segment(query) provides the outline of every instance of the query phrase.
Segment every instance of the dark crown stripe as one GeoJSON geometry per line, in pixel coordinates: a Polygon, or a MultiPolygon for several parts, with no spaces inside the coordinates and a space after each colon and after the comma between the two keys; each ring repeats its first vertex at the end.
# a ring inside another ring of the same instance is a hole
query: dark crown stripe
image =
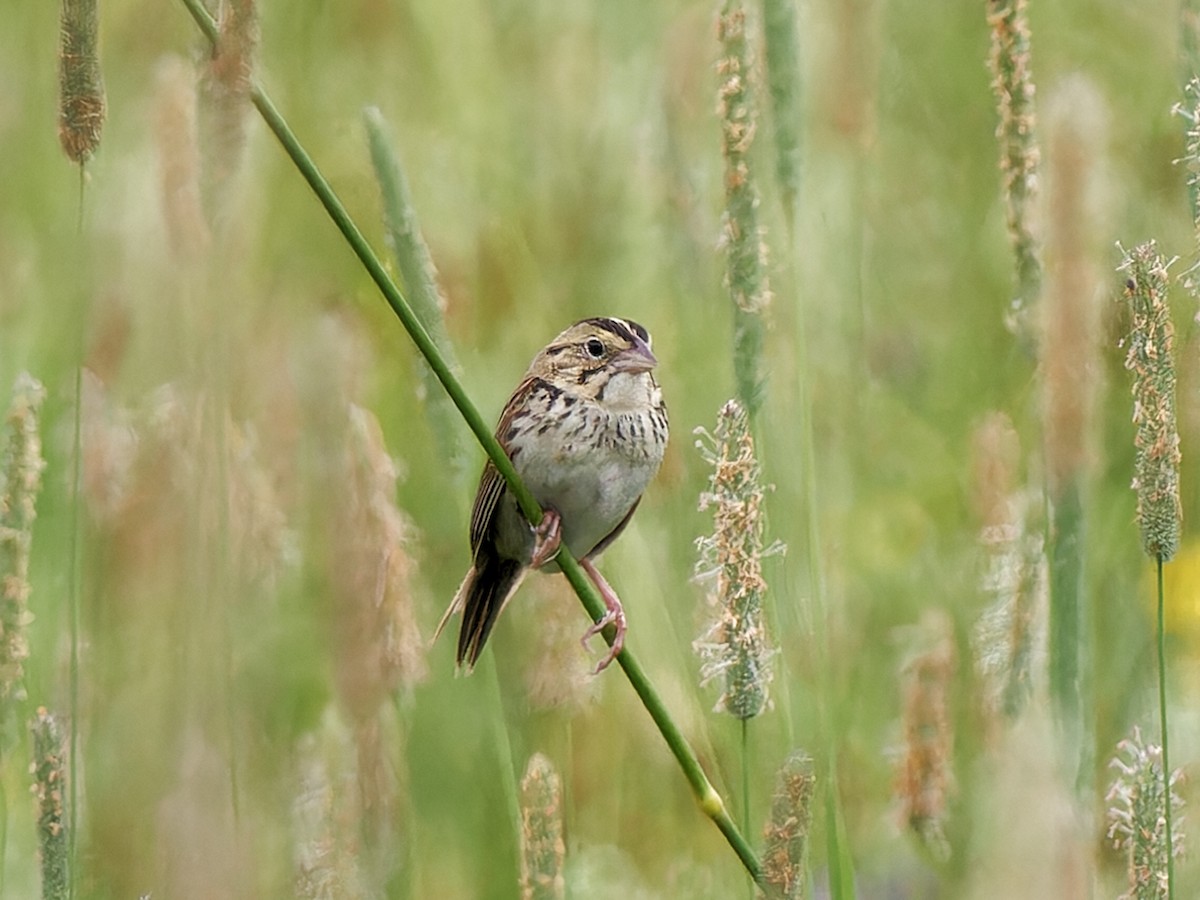
{"type": "Polygon", "coordinates": [[[639,325],[621,319],[606,317],[599,317],[586,320],[587,324],[606,330],[627,342],[633,345],[635,331],[644,342],[646,338],[646,330],[639,325]]]}

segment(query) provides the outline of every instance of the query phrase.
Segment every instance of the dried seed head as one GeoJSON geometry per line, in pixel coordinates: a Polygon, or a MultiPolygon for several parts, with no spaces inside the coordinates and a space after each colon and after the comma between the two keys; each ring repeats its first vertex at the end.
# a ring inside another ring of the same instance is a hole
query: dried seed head
{"type": "Polygon", "coordinates": [[[191,67],[179,58],[170,57],[158,66],[155,105],[155,135],[161,174],[161,203],[171,250],[180,258],[193,259],[200,255],[208,244],[209,234],[202,207],[200,189],[201,167],[196,116],[194,77],[191,67]]]}
{"type": "Polygon", "coordinates": [[[43,707],[39,707],[30,726],[33,742],[33,761],[30,769],[34,780],[32,790],[37,808],[37,821],[42,878],[42,897],[47,898],[67,898],[70,886],[68,824],[64,800],[66,796],[66,744],[59,720],[43,707]]]}
{"type": "Polygon", "coordinates": [[[950,691],[957,665],[957,658],[951,622],[947,614],[939,610],[928,610],[922,618],[917,635],[918,647],[901,670],[903,698],[903,748],[896,788],[904,822],[920,839],[935,858],[945,861],[951,851],[944,833],[950,798],[955,789],[953,770],[953,736],[950,713],[950,691]]]}
{"type": "Polygon", "coordinates": [[[105,384],[89,369],[84,368],[81,380],[81,415],[82,489],[89,513],[100,523],[110,523],[123,509],[129,498],[131,479],[138,448],[138,435],[133,426],[131,414],[113,400],[105,384]]]}
{"type": "Polygon", "coordinates": [[[0,463],[3,492],[0,496],[0,699],[24,697],[23,665],[29,654],[26,632],[32,616],[29,610],[29,567],[33,524],[36,517],[36,499],[41,487],[41,475],[44,468],[39,431],[39,410],[46,394],[42,385],[25,372],[16,379],[4,427],[0,463]]]}
{"type": "Polygon", "coordinates": [[[1010,418],[1002,412],[993,412],[988,414],[972,435],[972,495],[976,512],[985,536],[992,532],[1009,529],[1013,525],[1014,513],[1012,505],[1020,453],[1019,439],[1010,418]]]}
{"type": "Polygon", "coordinates": [[[1034,690],[1034,673],[1043,670],[1041,663],[1046,653],[1048,598],[1047,562],[1044,551],[1043,528],[1038,525],[1044,500],[1040,493],[1010,494],[1006,506],[1012,516],[1009,520],[984,529],[981,534],[983,561],[980,589],[988,604],[976,624],[972,638],[972,645],[988,713],[993,717],[1002,712],[1011,719],[1020,713],[1034,690]]]}
{"type": "Polygon", "coordinates": [[[409,549],[414,526],[394,503],[397,469],[387,450],[378,421],[368,410],[350,404],[339,492],[330,512],[333,610],[337,640],[337,675],[342,697],[357,720],[369,719],[389,692],[399,686],[411,687],[423,679],[427,671],[423,641],[417,625],[413,595],[414,565],[409,549]]]}
{"type": "Polygon", "coordinates": [[[1179,483],[1180,449],[1176,425],[1175,388],[1176,379],[1173,357],[1174,331],[1167,302],[1168,264],[1158,252],[1156,242],[1149,241],[1128,252],[1118,271],[1127,273],[1125,297],[1131,311],[1131,325],[1125,366],[1133,375],[1133,386],[1136,460],[1133,486],[1137,493],[1137,514],[1145,553],[1164,562],[1170,559],[1178,548],[1182,514],[1179,483]]]}
{"type": "Polygon", "coordinates": [[[521,814],[522,818],[521,841],[521,900],[562,900],[565,896],[564,862],[565,846],[563,839],[561,781],[551,762],[541,754],[534,754],[530,759],[521,783],[521,814]]]}
{"type": "Polygon", "coordinates": [[[106,112],[105,96],[97,50],[98,25],[96,0],[63,0],[61,12],[59,70],[60,78],[59,138],[64,151],[73,162],[82,163],[89,159],[98,146],[106,112]]]}
{"type": "Polygon", "coordinates": [[[1099,256],[1098,226],[1102,219],[1099,186],[1100,149],[1103,145],[1102,104],[1093,86],[1079,77],[1059,86],[1049,104],[1047,119],[1048,144],[1046,194],[1047,208],[1045,293],[1041,308],[1041,371],[1044,387],[1044,417],[1047,476],[1052,496],[1058,497],[1066,485],[1084,474],[1090,461],[1093,412],[1101,381],[1098,348],[1101,282],[1097,260],[1099,256]]]}
{"type": "Polygon", "coordinates": [[[693,645],[703,660],[702,681],[720,678],[724,687],[717,707],[743,720],[760,714],[767,707],[773,651],[766,632],[762,604],[767,587],[762,575],[762,557],[782,550],[782,544],[763,549],[765,520],[760,469],[744,409],[732,399],[721,409],[714,435],[698,430],[703,439],[696,444],[714,469],[709,490],[700,496],[700,510],[713,509],[714,527],[712,536],[698,539],[697,580],[714,580],[709,603],[716,607],[716,621],[693,645]]]}
{"type": "MultiPolygon", "coordinates": [[[[1107,833],[1115,848],[1126,852],[1129,890],[1121,900],[1158,900],[1168,896],[1168,853],[1165,829],[1166,813],[1161,746],[1144,743],[1139,729],[1135,726],[1131,737],[1120,742],[1110,765],[1117,773],[1106,797],[1109,828],[1107,833]]],[[[1182,816],[1173,816],[1173,852],[1177,858],[1183,851],[1182,816]]],[[[1175,786],[1183,777],[1177,769],[1170,777],[1170,802],[1173,810],[1181,808],[1184,801],[1175,793],[1175,786]]]]}
{"type": "Polygon", "coordinates": [[[1036,204],[1039,154],[1035,132],[1035,90],[1031,68],[1030,33],[1025,0],[987,0],[987,19],[991,32],[990,65],[999,118],[996,134],[1001,150],[1000,165],[1008,231],[1016,262],[1017,295],[1014,300],[1010,325],[1018,336],[1029,337],[1028,312],[1040,292],[1041,268],[1034,212],[1036,204]]]}
{"type": "Polygon", "coordinates": [[[255,0],[226,0],[221,5],[218,21],[219,36],[214,54],[201,80],[201,140],[205,167],[204,194],[211,221],[219,221],[234,177],[240,166],[245,143],[245,122],[252,79],[254,57],[259,41],[259,27],[255,0]]]}
{"type": "Polygon", "coordinates": [[[763,882],[785,900],[799,900],[804,897],[807,885],[807,852],[809,832],[813,814],[812,806],[816,781],[811,757],[799,750],[791,754],[777,773],[770,817],[764,829],[763,882]]]}

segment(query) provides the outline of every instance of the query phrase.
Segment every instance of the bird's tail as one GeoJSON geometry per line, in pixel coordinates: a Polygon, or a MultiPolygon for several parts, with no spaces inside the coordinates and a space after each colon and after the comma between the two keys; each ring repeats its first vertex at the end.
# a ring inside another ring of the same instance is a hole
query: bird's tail
{"type": "Polygon", "coordinates": [[[497,618],[523,579],[526,569],[520,562],[484,552],[479,554],[442,618],[434,635],[435,641],[454,612],[461,611],[463,617],[457,647],[456,661],[458,665],[466,664],[468,671],[474,667],[497,618]]]}

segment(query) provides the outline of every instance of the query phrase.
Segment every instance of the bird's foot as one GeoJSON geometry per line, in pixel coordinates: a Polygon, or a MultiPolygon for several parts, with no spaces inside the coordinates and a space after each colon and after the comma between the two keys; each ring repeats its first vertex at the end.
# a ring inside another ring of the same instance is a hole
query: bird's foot
{"type": "Polygon", "coordinates": [[[606,612],[601,618],[588,628],[581,639],[581,643],[586,647],[587,642],[597,634],[601,634],[606,627],[611,624],[615,626],[615,634],[607,653],[598,663],[593,671],[594,675],[603,671],[622,651],[627,628],[626,619],[621,602],[614,591],[590,560],[584,559],[579,563],[598,590],[606,606],[606,612]]]}
{"type": "Polygon", "coordinates": [[[534,528],[535,542],[530,566],[535,569],[540,568],[556,556],[561,546],[561,519],[558,513],[552,509],[545,509],[541,523],[534,528]]]}

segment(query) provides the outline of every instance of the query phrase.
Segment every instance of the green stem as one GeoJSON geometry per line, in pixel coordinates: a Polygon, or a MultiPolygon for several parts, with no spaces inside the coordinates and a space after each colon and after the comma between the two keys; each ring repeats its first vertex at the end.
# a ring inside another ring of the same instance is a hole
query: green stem
{"type": "MultiPolygon", "coordinates": [[[[720,796],[706,776],[696,756],[632,652],[626,647],[616,658],[635,692],[655,723],[688,780],[701,807],[726,838],[756,882],[761,881],[761,865],[755,853],[733,820],[720,796]]],[[[594,621],[598,621],[606,611],[603,603],[583,571],[569,554],[561,553],[557,561],[594,621]]],[[[604,638],[611,646],[614,630],[610,627],[604,631],[604,638]]]]}
{"type": "Polygon", "coordinates": [[[1080,692],[1082,621],[1081,587],[1082,565],[1082,507],[1078,483],[1072,480],[1063,486],[1053,501],[1051,510],[1049,648],[1049,679],[1051,696],[1060,722],[1071,736],[1076,736],[1079,727],[1081,711],[1080,692]]]}
{"type": "MultiPolygon", "coordinates": [[[[255,81],[250,90],[251,101],[367,271],[508,486],[526,518],[535,525],[541,521],[543,511],[523,483],[506,454],[379,259],[326,180],[263,89],[255,81]]],[[[717,826],[756,882],[761,878],[761,863],[729,814],[721,798],[705,774],[695,754],[631,651],[626,647],[616,659],[680,765],[702,809],[717,826]]],[[[605,615],[605,605],[578,563],[564,545],[556,560],[594,622],[605,615]]],[[[207,37],[214,45],[218,38],[215,22],[199,0],[180,0],[207,37]]],[[[603,634],[611,646],[615,630],[610,626],[603,634]]]]}
{"type": "Polygon", "coordinates": [[[1166,661],[1163,560],[1160,555],[1157,559],[1157,634],[1159,705],[1161,735],[1165,830],[1167,861],[1167,884],[1169,900],[1174,899],[1174,855],[1173,850],[1171,772],[1169,760],[1167,696],[1166,689],[1166,661]]]}
{"type": "MultiPolygon", "coordinates": [[[[750,775],[749,718],[740,718],[741,746],[742,806],[741,830],[743,834],[750,833],[751,802],[750,791],[751,780],[750,775]]],[[[749,885],[749,897],[753,900],[755,893],[753,881],[749,885]]]]}

